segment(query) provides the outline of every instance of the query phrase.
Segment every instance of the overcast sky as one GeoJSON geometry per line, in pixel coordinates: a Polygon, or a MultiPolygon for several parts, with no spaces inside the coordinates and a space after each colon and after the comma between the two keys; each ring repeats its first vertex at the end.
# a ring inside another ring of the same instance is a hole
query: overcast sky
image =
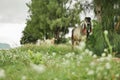
{"type": "Polygon", "coordinates": [[[28,9],[26,5],[26,1],[27,2],[31,0],[0,0],[0,23],[24,23],[26,18],[28,9]]]}
{"type": "Polygon", "coordinates": [[[7,43],[11,45],[13,47],[20,45],[20,42],[19,42],[22,35],[22,31],[23,31],[25,26],[26,20],[28,13],[27,14],[28,8],[26,5],[26,3],[30,1],[31,0],[0,0],[0,43],[7,43]]]}

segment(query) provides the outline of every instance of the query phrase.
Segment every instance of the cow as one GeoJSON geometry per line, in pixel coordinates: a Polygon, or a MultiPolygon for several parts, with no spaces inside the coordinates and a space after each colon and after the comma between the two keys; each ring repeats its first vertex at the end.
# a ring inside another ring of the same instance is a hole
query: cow
{"type": "Polygon", "coordinates": [[[84,21],[80,24],[80,26],[73,28],[72,33],[71,39],[72,41],[72,49],[73,49],[75,45],[80,43],[80,41],[86,41],[86,38],[88,38],[90,34],[91,31],[92,33],[91,19],[90,17],[86,17],[84,21]]]}
{"type": "Polygon", "coordinates": [[[53,39],[46,39],[45,42],[46,45],[53,45],[55,42],[55,38],[51,38],[53,39]]]}
{"type": "Polygon", "coordinates": [[[54,45],[55,44],[55,40],[57,39],[54,38],[50,38],[52,39],[48,39],[42,40],[38,39],[36,43],[37,46],[42,45],[54,45]]]}
{"type": "Polygon", "coordinates": [[[39,39],[36,41],[36,45],[39,46],[43,44],[44,42],[44,40],[39,39]]]}

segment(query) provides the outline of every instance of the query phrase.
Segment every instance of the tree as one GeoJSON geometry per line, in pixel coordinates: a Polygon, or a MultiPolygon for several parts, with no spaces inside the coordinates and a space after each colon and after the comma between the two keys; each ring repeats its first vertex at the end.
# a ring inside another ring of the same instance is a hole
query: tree
{"type": "Polygon", "coordinates": [[[31,2],[26,5],[29,7],[29,19],[27,19],[26,27],[24,31],[23,32],[23,36],[21,40],[21,44],[29,43],[34,42],[36,42],[37,39],[44,39],[44,36],[46,39],[50,38],[55,37],[58,41],[61,37],[62,39],[67,32],[68,32],[68,28],[71,26],[74,26],[75,24],[80,22],[79,14],[81,10],[80,1],[76,1],[74,5],[72,5],[72,0],[31,0],[31,2]],[[71,7],[72,6],[74,7],[71,7]]]}
{"type": "Polygon", "coordinates": [[[90,41],[88,41],[88,43],[90,42],[92,43],[89,43],[93,45],[88,47],[92,47],[94,51],[98,53],[99,51],[99,54],[103,52],[103,49],[108,48],[108,46],[105,41],[103,32],[105,31],[103,30],[107,30],[109,32],[108,37],[110,41],[110,43],[112,46],[113,51],[115,52],[120,51],[119,44],[120,46],[120,40],[119,42],[120,38],[120,35],[117,33],[116,32],[114,29],[115,27],[115,22],[117,22],[115,18],[117,17],[115,16],[120,16],[119,12],[120,10],[119,3],[120,5],[120,0],[93,0],[95,13],[97,18],[98,23],[97,24],[96,26],[95,24],[94,33],[90,41]]]}

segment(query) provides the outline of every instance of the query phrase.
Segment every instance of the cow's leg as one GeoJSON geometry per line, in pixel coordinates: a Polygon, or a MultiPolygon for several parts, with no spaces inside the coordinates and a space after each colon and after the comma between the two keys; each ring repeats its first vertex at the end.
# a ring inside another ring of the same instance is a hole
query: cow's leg
{"type": "Polygon", "coordinates": [[[87,29],[87,40],[89,37],[89,31],[87,29]]]}
{"type": "Polygon", "coordinates": [[[74,49],[74,43],[75,43],[73,39],[72,41],[72,49],[74,49]]]}

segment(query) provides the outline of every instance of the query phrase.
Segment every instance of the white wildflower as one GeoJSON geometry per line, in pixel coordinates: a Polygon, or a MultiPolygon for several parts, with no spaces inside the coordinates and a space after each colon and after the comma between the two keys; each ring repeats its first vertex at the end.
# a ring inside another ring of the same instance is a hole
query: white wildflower
{"type": "Polygon", "coordinates": [[[81,52],[82,56],[85,55],[85,52],[81,52]]]}
{"type": "Polygon", "coordinates": [[[105,61],[105,59],[106,58],[102,57],[97,60],[101,62],[105,61]]]}
{"type": "Polygon", "coordinates": [[[70,73],[73,75],[75,75],[75,72],[70,73]]]}
{"type": "Polygon", "coordinates": [[[106,53],[102,53],[102,57],[105,57],[106,55],[106,53]]]}
{"type": "Polygon", "coordinates": [[[114,76],[118,78],[120,75],[120,74],[117,74],[114,76]]]}
{"type": "Polygon", "coordinates": [[[67,66],[71,63],[70,62],[69,60],[65,60],[62,64],[65,66],[67,66]]]}
{"type": "Polygon", "coordinates": [[[82,50],[84,49],[86,45],[84,41],[81,41],[79,45],[79,49],[82,50]]]}
{"type": "Polygon", "coordinates": [[[112,58],[112,55],[110,54],[107,56],[110,58],[112,58]]]}
{"type": "Polygon", "coordinates": [[[104,34],[107,35],[108,33],[107,29],[106,31],[105,29],[104,34]]]}
{"type": "Polygon", "coordinates": [[[85,49],[85,53],[89,53],[89,49],[85,49]]]}
{"type": "Polygon", "coordinates": [[[94,75],[94,71],[93,70],[89,70],[87,74],[90,75],[94,75]]]}
{"type": "Polygon", "coordinates": [[[113,59],[109,57],[106,57],[107,62],[108,61],[111,61],[113,59]]]}
{"type": "Polygon", "coordinates": [[[56,53],[54,52],[51,54],[54,56],[56,56],[56,53]]]}
{"type": "Polygon", "coordinates": [[[73,52],[71,53],[69,53],[64,56],[67,58],[69,58],[74,56],[76,54],[73,52]]]}
{"type": "Polygon", "coordinates": [[[64,58],[61,59],[64,61],[66,61],[66,59],[64,58]]]}
{"type": "Polygon", "coordinates": [[[113,60],[112,59],[112,55],[110,54],[105,58],[109,61],[113,60]]]}
{"type": "Polygon", "coordinates": [[[0,78],[4,78],[5,76],[5,71],[2,69],[0,69],[0,78]]]}
{"type": "Polygon", "coordinates": [[[86,71],[89,71],[89,68],[85,68],[86,71]]]}
{"type": "Polygon", "coordinates": [[[97,73],[101,71],[105,69],[101,66],[98,66],[96,70],[96,74],[97,73]]]}
{"type": "Polygon", "coordinates": [[[59,80],[56,78],[54,78],[54,80],[59,80]]]}
{"type": "Polygon", "coordinates": [[[74,54],[76,53],[72,52],[72,56],[76,55],[74,54]]]}
{"type": "Polygon", "coordinates": [[[89,55],[92,56],[93,52],[91,51],[89,51],[89,55]]]}
{"type": "Polygon", "coordinates": [[[80,55],[79,58],[79,60],[82,60],[83,58],[84,57],[80,55]]]}
{"type": "Polygon", "coordinates": [[[110,63],[106,63],[105,66],[106,69],[110,69],[111,67],[110,63]]]}
{"type": "Polygon", "coordinates": [[[20,80],[26,80],[27,79],[26,76],[22,76],[22,79],[20,80]]]}
{"type": "Polygon", "coordinates": [[[64,55],[66,56],[64,57],[69,58],[70,57],[70,53],[68,53],[64,55]]]}
{"type": "Polygon", "coordinates": [[[107,50],[105,47],[104,52],[108,52],[108,48],[107,50]]]}
{"type": "Polygon", "coordinates": [[[95,54],[94,53],[93,58],[97,58],[97,55],[95,54]]]}
{"type": "Polygon", "coordinates": [[[70,58],[71,57],[71,53],[67,53],[66,55],[65,53],[65,57],[70,58]]]}
{"type": "Polygon", "coordinates": [[[91,62],[90,65],[91,67],[95,66],[95,62],[91,62]]]}
{"type": "Polygon", "coordinates": [[[39,73],[43,73],[44,72],[46,67],[45,66],[40,64],[38,65],[32,63],[30,64],[33,69],[39,73]]]}

